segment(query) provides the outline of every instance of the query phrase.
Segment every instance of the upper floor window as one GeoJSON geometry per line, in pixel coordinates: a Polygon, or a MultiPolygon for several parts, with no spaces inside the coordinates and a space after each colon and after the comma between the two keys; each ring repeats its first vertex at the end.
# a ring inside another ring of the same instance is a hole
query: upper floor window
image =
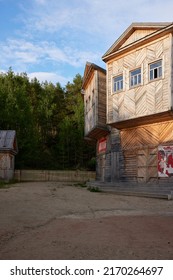
{"type": "Polygon", "coordinates": [[[141,68],[139,68],[130,72],[130,86],[133,87],[141,84],[141,68]]]}
{"type": "Polygon", "coordinates": [[[113,92],[115,92],[123,90],[123,75],[118,76],[114,77],[113,78],[113,92]]]}
{"type": "Polygon", "coordinates": [[[149,78],[150,76],[150,81],[158,78],[162,77],[162,60],[159,60],[159,61],[152,63],[149,65],[149,70],[150,74],[149,78]]]}

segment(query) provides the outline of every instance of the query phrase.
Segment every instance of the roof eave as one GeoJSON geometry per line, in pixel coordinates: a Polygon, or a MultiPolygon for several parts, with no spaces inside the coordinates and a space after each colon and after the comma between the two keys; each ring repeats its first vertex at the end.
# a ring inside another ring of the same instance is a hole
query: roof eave
{"type": "MultiPolygon", "coordinates": [[[[120,44],[122,45],[122,39],[124,43],[127,37],[128,39],[129,35],[129,32],[133,33],[133,30],[136,29],[137,26],[133,24],[125,31],[106,53],[102,56],[102,60],[105,62],[112,58],[118,54],[126,51],[135,46],[142,44],[153,37],[153,38],[158,37],[163,33],[163,35],[164,35],[169,32],[171,32],[171,29],[173,29],[173,23],[172,23],[168,25],[167,25],[156,31],[134,42],[122,48],[119,48],[120,44]]],[[[156,25],[150,25],[150,28],[155,26],[156,29],[156,25]]],[[[147,26],[148,26],[149,29],[149,23],[147,26]]],[[[144,24],[143,27],[144,28],[145,28],[144,24]]],[[[139,26],[142,27],[142,25],[139,26]]]]}
{"type": "Polygon", "coordinates": [[[106,70],[97,65],[93,63],[87,63],[86,65],[90,66],[88,68],[88,72],[87,70],[86,76],[84,76],[82,87],[82,89],[85,89],[86,84],[87,86],[88,81],[90,78],[92,74],[95,70],[97,70],[105,74],[106,76],[106,70]]]}

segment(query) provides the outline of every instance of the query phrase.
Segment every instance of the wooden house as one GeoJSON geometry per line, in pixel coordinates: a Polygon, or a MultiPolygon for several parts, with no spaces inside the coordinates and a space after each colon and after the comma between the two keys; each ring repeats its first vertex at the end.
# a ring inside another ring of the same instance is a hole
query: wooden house
{"type": "Polygon", "coordinates": [[[15,155],[17,154],[18,150],[16,136],[16,132],[13,130],[0,130],[0,180],[7,181],[12,180],[14,175],[15,155]]]}
{"type": "Polygon", "coordinates": [[[105,170],[107,170],[107,176],[105,173],[105,181],[113,181],[122,180],[139,182],[153,182],[157,183],[164,182],[168,183],[173,181],[173,23],[133,23],[127,29],[115,42],[103,56],[102,58],[106,65],[106,123],[110,131],[106,153],[109,160],[105,166],[105,170]]]}
{"type": "Polygon", "coordinates": [[[97,152],[98,158],[97,157],[98,164],[97,173],[97,178],[104,178],[105,154],[105,148],[102,146],[105,146],[106,137],[109,133],[109,129],[106,123],[106,70],[92,63],[87,62],[84,73],[82,89],[82,93],[84,94],[84,107],[85,121],[84,132],[85,140],[89,141],[97,146],[97,152]]]}

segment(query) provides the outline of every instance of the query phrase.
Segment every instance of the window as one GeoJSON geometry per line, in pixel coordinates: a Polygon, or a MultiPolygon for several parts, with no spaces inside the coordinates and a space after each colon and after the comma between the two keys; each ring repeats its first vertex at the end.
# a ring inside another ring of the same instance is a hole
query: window
{"type": "Polygon", "coordinates": [[[130,72],[130,86],[133,87],[141,84],[141,68],[134,70],[130,72]]]}
{"type": "Polygon", "coordinates": [[[118,91],[123,90],[123,75],[121,75],[119,76],[113,77],[113,92],[117,92],[118,91]]]}
{"type": "Polygon", "coordinates": [[[150,81],[158,78],[162,77],[162,61],[160,61],[162,60],[158,61],[149,65],[150,77],[150,81]]]}

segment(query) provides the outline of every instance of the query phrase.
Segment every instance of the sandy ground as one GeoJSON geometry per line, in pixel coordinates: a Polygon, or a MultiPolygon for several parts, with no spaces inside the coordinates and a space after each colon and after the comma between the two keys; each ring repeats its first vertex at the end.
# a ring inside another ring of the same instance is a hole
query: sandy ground
{"type": "Polygon", "coordinates": [[[99,192],[98,193],[90,192],[86,189],[72,184],[67,184],[52,182],[44,183],[21,183],[12,185],[7,189],[0,189],[0,259],[15,259],[51,260],[94,259],[173,259],[173,200],[167,200],[139,197],[131,197],[99,192]]]}

